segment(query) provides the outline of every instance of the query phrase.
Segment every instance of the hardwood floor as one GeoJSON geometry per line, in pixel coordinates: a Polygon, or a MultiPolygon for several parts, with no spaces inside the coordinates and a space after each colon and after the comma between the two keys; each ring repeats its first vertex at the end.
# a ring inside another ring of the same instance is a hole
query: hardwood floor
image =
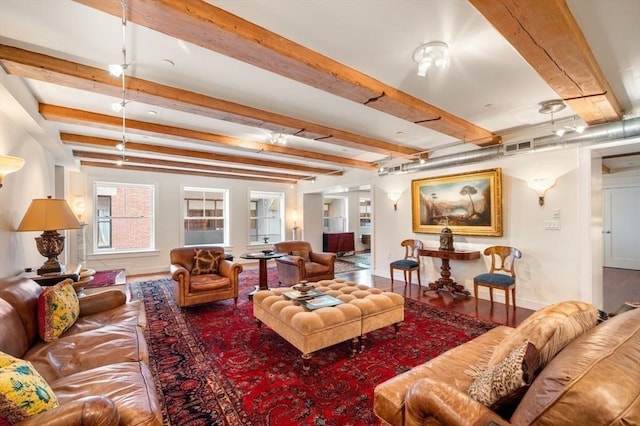
{"type": "Polygon", "coordinates": [[[640,301],[640,270],[633,270],[613,268],[604,268],[603,274],[604,290],[603,307],[605,311],[609,313],[614,312],[625,302],[632,301],[640,301]]]}
{"type": "MultiPolygon", "coordinates": [[[[532,310],[517,307],[514,312],[512,306],[508,315],[504,304],[498,303],[492,304],[485,300],[480,300],[476,311],[474,297],[459,297],[453,298],[448,292],[428,293],[423,296],[424,284],[421,291],[416,283],[406,288],[402,280],[394,280],[394,292],[409,298],[423,303],[427,303],[440,308],[464,314],[473,317],[515,327],[532,314],[532,310]]],[[[387,291],[391,291],[391,281],[387,278],[371,275],[368,269],[340,274],[340,277],[387,291]]],[[[146,279],[168,278],[168,273],[160,273],[127,277],[128,282],[146,279]]]]}

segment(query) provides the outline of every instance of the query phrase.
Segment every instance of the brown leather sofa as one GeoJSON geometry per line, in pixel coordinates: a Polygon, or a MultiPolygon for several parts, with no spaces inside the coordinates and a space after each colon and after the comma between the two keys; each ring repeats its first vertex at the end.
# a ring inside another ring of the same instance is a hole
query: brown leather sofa
{"type": "Polygon", "coordinates": [[[232,298],[237,306],[239,275],[243,269],[242,265],[228,260],[223,247],[201,246],[203,247],[184,247],[171,250],[170,255],[170,271],[173,281],[174,296],[180,307],[183,307],[232,298]],[[208,250],[220,256],[220,260],[218,264],[217,273],[198,275],[192,275],[196,250],[208,250]]]}
{"type": "Polygon", "coordinates": [[[38,329],[38,300],[42,287],[30,279],[19,277],[0,279],[0,351],[10,355],[30,362],[52,389],[59,403],[58,407],[22,421],[19,425],[162,425],[162,412],[155,390],[155,384],[148,365],[148,352],[144,336],[146,317],[140,301],[127,301],[124,293],[119,290],[109,290],[79,298],[80,315],[75,324],[57,339],[47,343],[40,339],[38,329]]]}
{"type": "Polygon", "coordinates": [[[313,252],[311,245],[307,242],[303,241],[287,241],[274,244],[274,250],[279,253],[287,253],[287,255],[277,259],[276,262],[280,284],[289,286],[297,284],[301,281],[306,281],[315,282],[323,280],[331,280],[335,278],[334,272],[335,262],[337,257],[336,253],[313,252]]]}
{"type": "Polygon", "coordinates": [[[374,393],[374,411],[384,424],[401,425],[600,425],[640,425],[640,308],[608,319],[573,339],[551,359],[535,377],[509,418],[504,418],[469,396],[467,391],[474,378],[469,375],[470,368],[486,360],[487,354],[515,333],[513,328],[500,326],[476,338],[377,386],[374,393]]]}

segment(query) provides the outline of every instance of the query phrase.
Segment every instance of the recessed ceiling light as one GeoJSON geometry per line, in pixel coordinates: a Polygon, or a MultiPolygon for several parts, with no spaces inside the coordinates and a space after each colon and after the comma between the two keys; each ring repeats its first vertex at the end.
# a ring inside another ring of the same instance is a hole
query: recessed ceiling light
{"type": "Polygon", "coordinates": [[[163,59],[163,63],[164,62],[169,65],[173,67],[174,65],[175,67],[175,62],[169,59],[163,59]]]}
{"type": "Polygon", "coordinates": [[[147,113],[149,114],[147,115],[157,115],[157,111],[151,110],[150,109],[147,113]]]}

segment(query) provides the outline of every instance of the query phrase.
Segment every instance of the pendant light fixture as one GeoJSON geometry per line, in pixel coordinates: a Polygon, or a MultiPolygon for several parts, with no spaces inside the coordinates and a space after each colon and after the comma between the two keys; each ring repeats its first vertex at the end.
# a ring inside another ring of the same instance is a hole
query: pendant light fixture
{"type": "Polygon", "coordinates": [[[126,10],[126,0],[121,0],[122,14],[121,22],[122,30],[122,64],[109,64],[109,72],[115,77],[121,78],[121,86],[122,98],[120,103],[112,105],[113,109],[121,113],[122,119],[121,131],[122,135],[122,141],[115,146],[121,153],[121,159],[116,162],[119,167],[126,162],[126,146],[127,142],[126,131],[126,107],[129,102],[126,97],[126,71],[130,64],[127,61],[126,38],[127,27],[126,10]]]}

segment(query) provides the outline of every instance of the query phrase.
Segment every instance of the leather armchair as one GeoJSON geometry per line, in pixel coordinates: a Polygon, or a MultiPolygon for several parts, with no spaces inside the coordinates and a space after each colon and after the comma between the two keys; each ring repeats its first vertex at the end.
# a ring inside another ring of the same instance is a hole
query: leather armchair
{"type": "Polygon", "coordinates": [[[327,280],[334,279],[334,267],[337,256],[335,253],[313,252],[310,243],[303,241],[287,241],[273,244],[275,251],[281,253],[287,253],[287,255],[276,259],[280,285],[296,285],[301,281],[309,281],[316,282],[322,280],[327,280]]]}
{"type": "Polygon", "coordinates": [[[237,306],[239,275],[243,269],[241,264],[226,260],[224,248],[220,247],[203,246],[199,247],[186,247],[173,249],[170,253],[170,271],[173,281],[174,296],[180,307],[184,307],[199,304],[232,298],[237,306]],[[197,275],[192,274],[196,249],[208,250],[220,256],[216,273],[197,275]]]}

